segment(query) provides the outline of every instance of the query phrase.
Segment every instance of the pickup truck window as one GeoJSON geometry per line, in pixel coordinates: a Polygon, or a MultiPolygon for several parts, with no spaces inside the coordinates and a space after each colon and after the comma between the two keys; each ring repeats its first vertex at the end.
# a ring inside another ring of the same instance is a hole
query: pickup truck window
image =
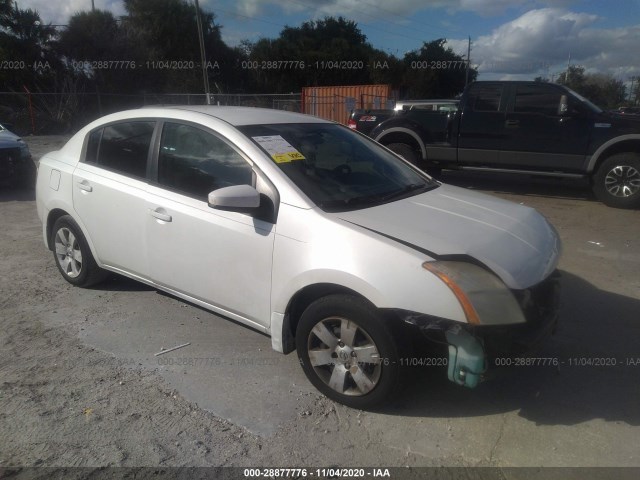
{"type": "Polygon", "coordinates": [[[553,88],[550,88],[544,85],[518,85],[516,91],[514,112],[521,113],[528,113],[541,114],[551,116],[557,116],[558,114],[561,96],[561,92],[553,88]]]}
{"type": "Polygon", "coordinates": [[[500,101],[502,96],[503,86],[501,85],[479,85],[471,88],[468,97],[468,105],[475,111],[497,112],[500,107],[500,101]]]}

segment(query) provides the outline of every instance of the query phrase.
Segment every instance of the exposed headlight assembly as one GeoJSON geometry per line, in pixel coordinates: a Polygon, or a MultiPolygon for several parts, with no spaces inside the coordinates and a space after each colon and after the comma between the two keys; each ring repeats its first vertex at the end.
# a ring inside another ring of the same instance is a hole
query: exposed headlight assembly
{"type": "Polygon", "coordinates": [[[474,264],[458,261],[432,261],[423,263],[422,267],[438,277],[452,292],[462,307],[468,323],[472,325],[498,325],[524,323],[525,317],[517,301],[512,293],[496,275],[474,264]]]}

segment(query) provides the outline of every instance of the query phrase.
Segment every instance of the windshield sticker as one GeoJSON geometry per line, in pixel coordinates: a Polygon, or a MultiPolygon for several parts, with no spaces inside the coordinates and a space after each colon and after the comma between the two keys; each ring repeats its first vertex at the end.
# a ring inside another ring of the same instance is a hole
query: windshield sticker
{"type": "Polygon", "coordinates": [[[273,135],[269,136],[256,136],[251,138],[256,142],[265,150],[266,150],[276,163],[287,163],[296,160],[305,160],[304,156],[290,144],[280,135],[273,135]]]}

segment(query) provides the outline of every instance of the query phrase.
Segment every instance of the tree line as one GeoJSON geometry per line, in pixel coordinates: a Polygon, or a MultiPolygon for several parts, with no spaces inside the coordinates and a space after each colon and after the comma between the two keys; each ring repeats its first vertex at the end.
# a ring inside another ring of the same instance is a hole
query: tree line
{"type": "MultiPolygon", "coordinates": [[[[176,93],[201,92],[203,83],[194,4],[185,0],[124,0],[125,15],[116,18],[111,12],[99,10],[79,12],[72,16],[67,25],[58,28],[43,24],[37,12],[31,9],[21,10],[10,0],[0,0],[0,56],[29,68],[0,71],[5,86],[20,91],[25,85],[37,91],[56,90],[65,81],[74,82],[78,88],[114,93],[172,92],[176,93]]],[[[255,42],[243,41],[238,47],[230,47],[222,40],[221,29],[213,13],[201,11],[207,71],[212,93],[283,93],[298,92],[305,86],[370,84],[390,84],[407,96],[451,97],[464,88],[466,61],[446,46],[444,38],[426,42],[419,48],[406,54],[402,60],[371,45],[356,23],[341,17],[304,22],[298,27],[286,26],[276,39],[263,38],[255,42]]],[[[476,78],[477,72],[472,69],[470,79],[476,78]]]]}
{"type": "MultiPolygon", "coordinates": [[[[37,110],[46,115],[60,128],[67,128],[82,106],[81,98],[96,97],[100,113],[128,107],[127,101],[113,96],[171,93],[203,93],[203,78],[194,2],[185,0],[124,0],[125,14],[119,17],[102,10],[78,12],[63,26],[45,25],[36,10],[19,8],[12,0],[0,0],[0,81],[5,92],[24,92],[57,94],[38,97],[37,110]]],[[[213,12],[200,10],[206,56],[205,68],[212,94],[257,93],[297,93],[307,86],[375,84],[390,84],[401,98],[452,98],[463,90],[466,80],[467,59],[451,50],[443,38],[426,41],[418,48],[399,58],[371,45],[356,23],[342,17],[329,17],[284,27],[277,38],[263,38],[254,42],[246,41],[235,47],[228,46],[222,39],[222,28],[213,12]]],[[[621,98],[607,95],[603,106],[609,107],[621,98]]],[[[0,105],[0,121],[8,105],[3,96],[0,105]]],[[[593,81],[571,86],[580,93],[593,81]]],[[[478,72],[470,67],[467,81],[476,80],[478,72]]]]}
{"type": "MultiPolygon", "coordinates": [[[[611,75],[599,73],[586,73],[585,67],[577,65],[569,65],[567,70],[559,74],[557,82],[570,88],[588,99],[593,103],[605,109],[611,109],[627,104],[627,90],[623,81],[615,78],[611,75]]],[[[630,98],[637,102],[640,90],[636,84],[635,92],[631,92],[630,98]]],[[[536,77],[535,81],[548,83],[549,79],[541,77],[536,77]]]]}

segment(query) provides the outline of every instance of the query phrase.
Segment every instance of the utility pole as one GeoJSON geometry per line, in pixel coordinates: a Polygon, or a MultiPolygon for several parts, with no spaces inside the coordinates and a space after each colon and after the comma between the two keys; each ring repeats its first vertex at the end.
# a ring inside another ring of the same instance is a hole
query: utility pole
{"type": "Polygon", "coordinates": [[[209,105],[211,104],[209,84],[207,71],[206,60],[205,48],[202,24],[200,14],[199,1],[195,0],[196,14],[196,18],[198,30],[200,50],[201,56],[201,63],[202,67],[204,88],[206,97],[206,104],[209,105]]]}
{"type": "Polygon", "coordinates": [[[470,36],[469,35],[468,40],[467,63],[466,67],[465,78],[465,87],[467,86],[469,77],[470,61],[471,40],[470,36]]]}
{"type": "Polygon", "coordinates": [[[95,10],[95,0],[92,0],[91,2],[92,8],[92,12],[96,11],[95,10]]]}

